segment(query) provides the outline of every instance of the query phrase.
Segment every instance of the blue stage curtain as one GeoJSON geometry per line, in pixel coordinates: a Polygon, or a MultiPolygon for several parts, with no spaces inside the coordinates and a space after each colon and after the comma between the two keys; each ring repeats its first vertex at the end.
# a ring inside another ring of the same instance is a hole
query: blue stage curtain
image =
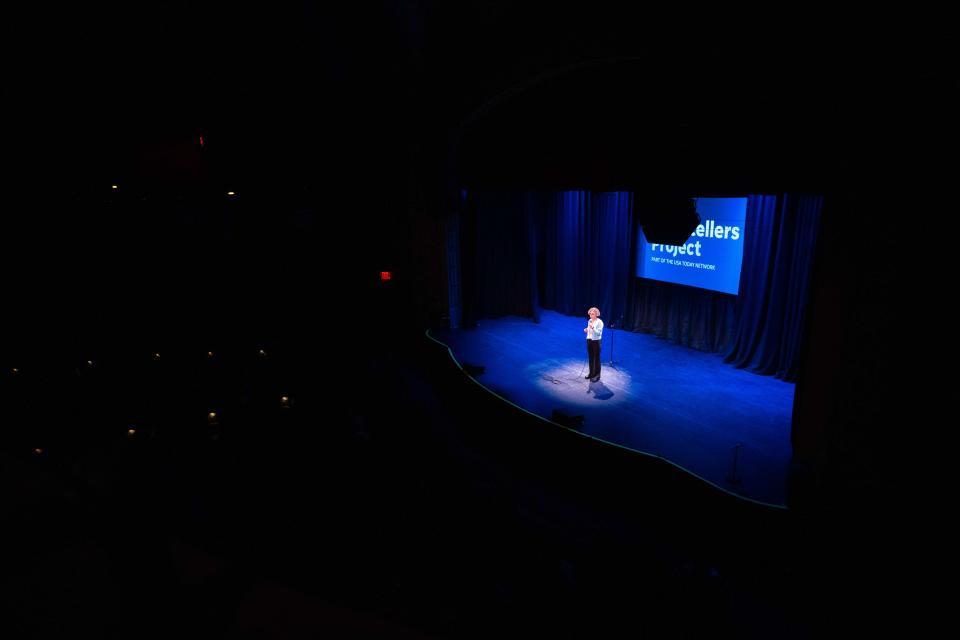
{"type": "Polygon", "coordinates": [[[662,338],[697,350],[714,352],[723,350],[728,343],[734,327],[735,297],[727,294],[641,278],[634,278],[632,302],[625,327],[630,330],[652,333],[662,338]]]}
{"type": "Polygon", "coordinates": [[[524,316],[539,320],[541,306],[572,315],[585,315],[590,307],[597,306],[608,326],[626,312],[629,283],[633,279],[630,261],[632,241],[632,195],[626,192],[595,193],[579,191],[545,193],[533,192],[487,192],[471,193],[471,201],[476,210],[474,246],[476,317],[524,316]]]}
{"type": "Polygon", "coordinates": [[[630,282],[633,278],[633,269],[630,263],[632,241],[633,197],[629,192],[602,192],[566,191],[543,197],[541,201],[544,255],[544,287],[543,306],[565,314],[585,316],[590,307],[598,307],[607,326],[618,323],[619,318],[626,312],[630,282]]]}
{"type": "Polygon", "coordinates": [[[792,381],[798,379],[799,355],[807,314],[811,272],[823,198],[819,196],[782,195],[778,196],[751,196],[748,201],[743,265],[735,311],[734,331],[728,344],[723,350],[724,360],[738,367],[792,381]]]}

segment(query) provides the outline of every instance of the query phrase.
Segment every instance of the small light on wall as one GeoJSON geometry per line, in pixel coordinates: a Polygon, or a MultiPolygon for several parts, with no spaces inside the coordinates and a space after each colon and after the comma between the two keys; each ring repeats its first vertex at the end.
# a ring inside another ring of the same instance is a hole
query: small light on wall
{"type": "Polygon", "coordinates": [[[127,431],[128,436],[134,436],[136,433],[136,429],[132,428],[129,428],[127,431]]]}
{"type": "Polygon", "coordinates": [[[232,197],[236,195],[234,191],[228,191],[227,194],[228,196],[232,197]]]}
{"type": "Polygon", "coordinates": [[[111,189],[114,190],[118,190],[118,185],[114,184],[112,186],[111,184],[111,189]]]}

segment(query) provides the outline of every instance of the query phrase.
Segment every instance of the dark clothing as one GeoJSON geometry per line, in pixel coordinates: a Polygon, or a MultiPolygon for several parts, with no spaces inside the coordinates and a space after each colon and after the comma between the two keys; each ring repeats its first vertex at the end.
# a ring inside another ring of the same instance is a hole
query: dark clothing
{"type": "Polygon", "coordinates": [[[600,356],[601,344],[601,340],[591,340],[587,339],[587,346],[589,362],[589,368],[590,378],[599,378],[601,371],[600,356]]]}

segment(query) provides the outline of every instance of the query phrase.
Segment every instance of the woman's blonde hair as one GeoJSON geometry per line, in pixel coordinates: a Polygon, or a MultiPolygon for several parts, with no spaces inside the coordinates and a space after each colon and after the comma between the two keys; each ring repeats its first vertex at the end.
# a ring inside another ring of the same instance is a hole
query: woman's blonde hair
{"type": "Polygon", "coordinates": [[[600,312],[598,308],[594,307],[590,307],[592,308],[588,309],[588,314],[592,311],[596,311],[598,317],[599,315],[600,317],[600,312]]]}

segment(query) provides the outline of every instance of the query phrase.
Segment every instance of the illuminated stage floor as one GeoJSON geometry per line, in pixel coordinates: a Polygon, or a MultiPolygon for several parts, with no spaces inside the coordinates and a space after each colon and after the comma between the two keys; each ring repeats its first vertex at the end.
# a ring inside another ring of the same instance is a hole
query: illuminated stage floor
{"type": "Polygon", "coordinates": [[[434,332],[435,337],[448,345],[457,359],[469,369],[471,365],[484,367],[484,373],[475,375],[477,381],[496,394],[530,412],[549,419],[555,410],[585,417],[577,432],[614,444],[661,457],[725,491],[770,504],[784,505],[787,473],[791,453],[790,428],[795,385],[767,376],[762,376],[724,364],[718,354],[698,352],[651,336],[606,328],[601,352],[602,376],[598,383],[586,379],[586,351],[583,330],[587,319],[544,311],[540,322],[514,317],[480,321],[478,329],[434,332]]]}

